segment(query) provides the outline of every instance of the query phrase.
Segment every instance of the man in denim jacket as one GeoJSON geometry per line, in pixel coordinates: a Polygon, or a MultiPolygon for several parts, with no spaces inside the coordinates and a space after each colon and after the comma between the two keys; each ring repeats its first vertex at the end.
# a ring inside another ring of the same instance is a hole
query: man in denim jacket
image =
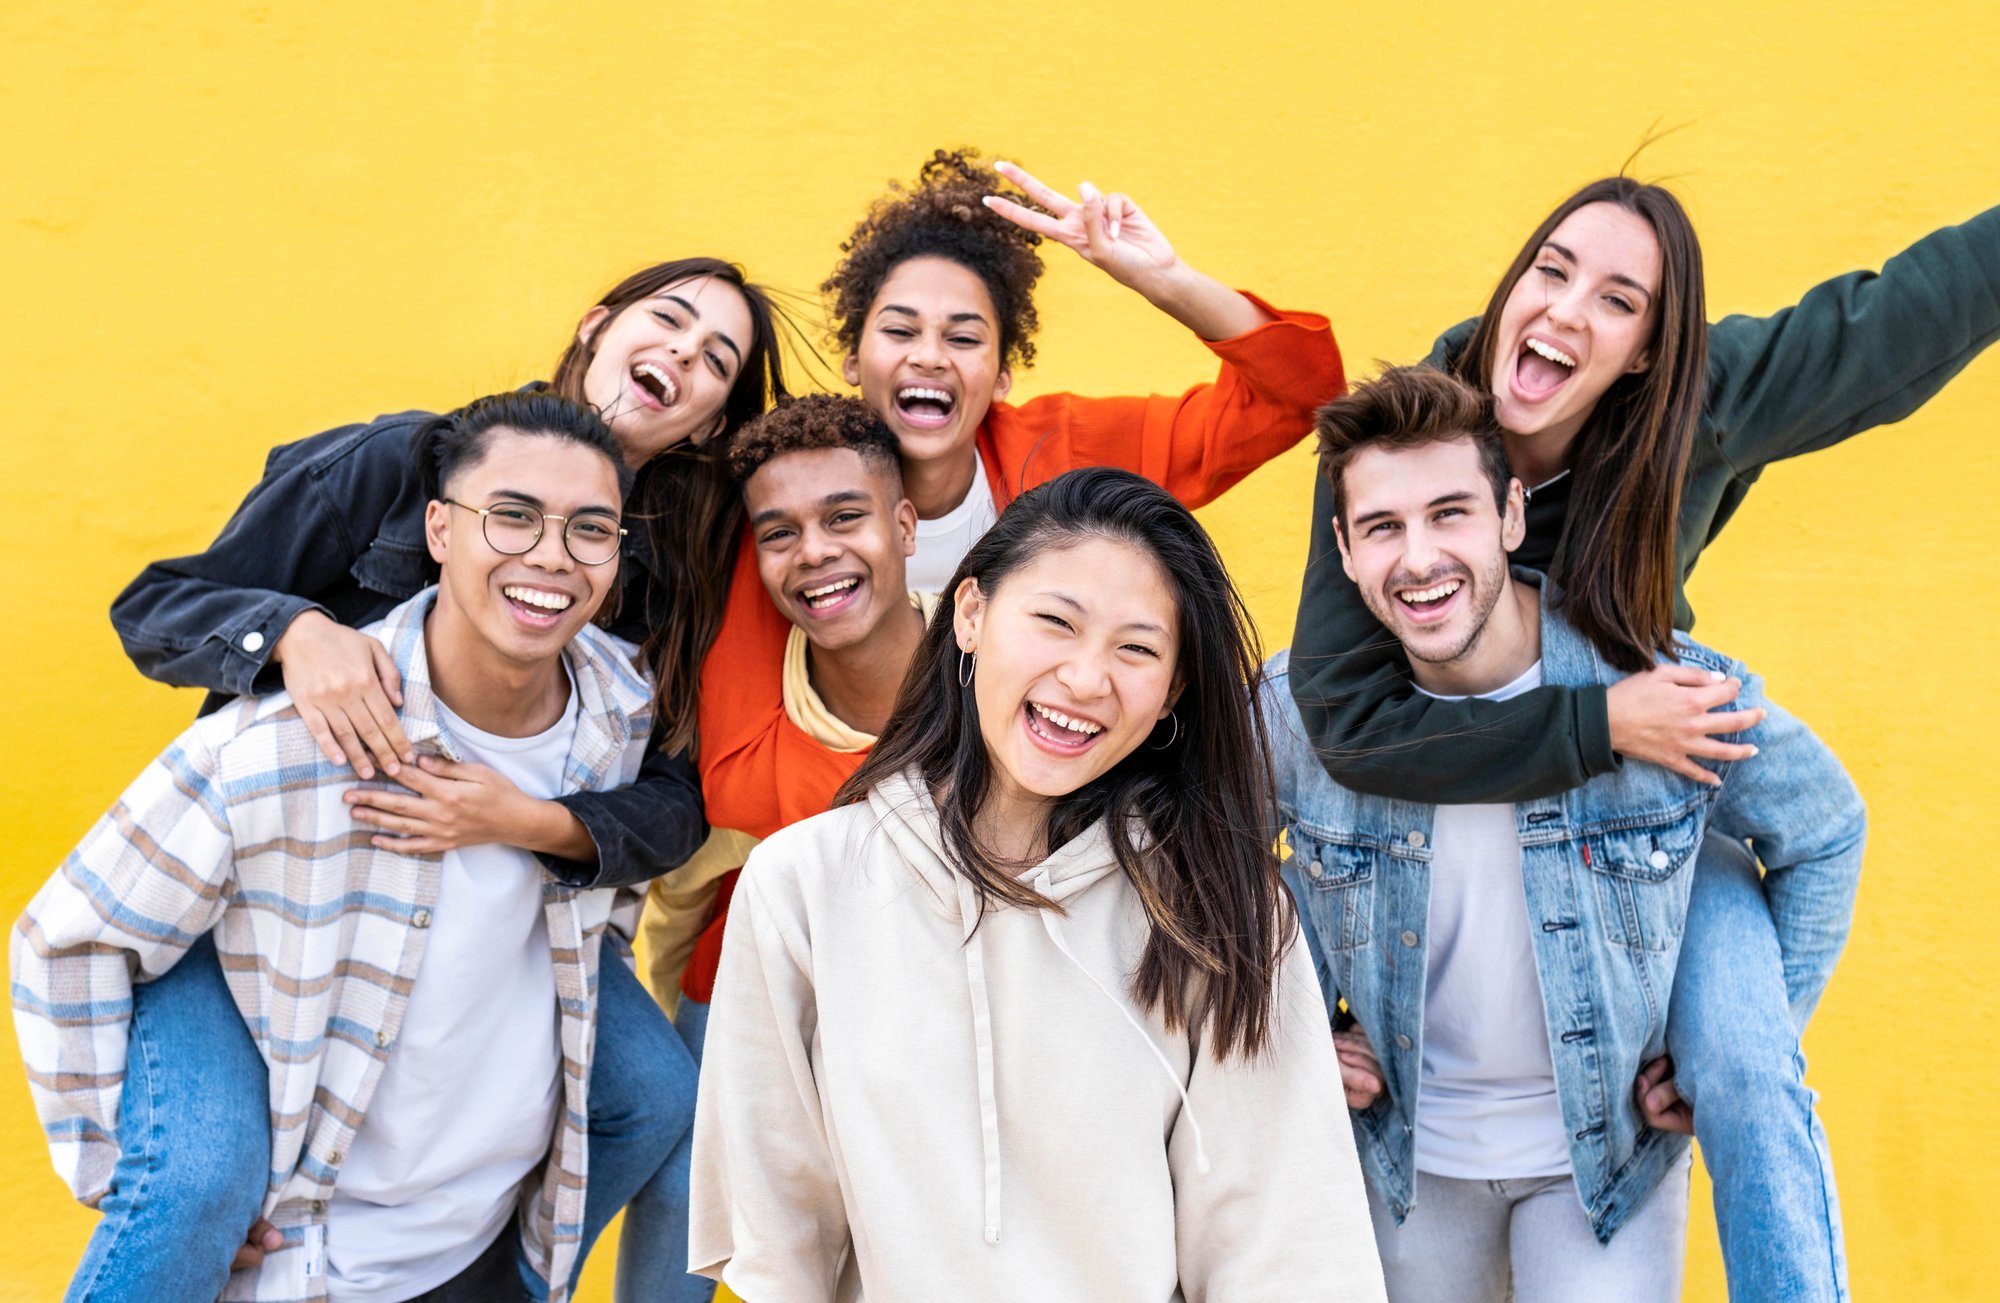
{"type": "MultiPolygon", "coordinates": [[[[1424,806],[1351,792],[1333,784],[1311,750],[1291,699],[1286,654],[1274,658],[1260,701],[1272,734],[1280,806],[1294,854],[1286,870],[1329,1001],[1353,1020],[1337,1037],[1391,1299],[1678,1299],[1686,1225],[1687,1147],[1684,1108],[1657,1108],[1635,1090],[1643,1066],[1656,1087],[1669,1046],[1668,1018],[1697,856],[1731,856],[1754,875],[1753,846],[1781,945],[1791,1026],[1803,1027],[1848,933],[1863,838],[1863,803],[1837,761],[1806,728],[1762,698],[1761,685],[1732,660],[1681,639],[1679,661],[1744,681],[1737,708],[1760,712],[1754,760],[1716,764],[1710,785],[1635,761],[1559,796],[1508,806],[1424,806]]],[[[1523,501],[1485,397],[1442,373],[1395,369],[1322,411],[1322,457],[1332,481],[1342,559],[1373,611],[1408,650],[1418,687],[1435,695],[1504,698],[1540,685],[1610,683],[1623,676],[1560,617],[1558,593],[1534,571],[1510,571],[1507,554],[1522,536],[1523,501]]],[[[1717,1174],[1734,1170],[1715,1149],[1752,1144],[1759,1114],[1785,1102],[1711,1093],[1700,1106],[1731,1124],[1702,1134],[1717,1174]]],[[[1690,935],[1691,946],[1727,941],[1690,935]]]]}

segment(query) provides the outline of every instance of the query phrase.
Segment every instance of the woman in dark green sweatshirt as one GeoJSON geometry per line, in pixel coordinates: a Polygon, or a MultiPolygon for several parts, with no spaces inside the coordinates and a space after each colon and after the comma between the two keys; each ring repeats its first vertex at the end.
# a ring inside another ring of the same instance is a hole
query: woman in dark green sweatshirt
{"type": "MultiPolygon", "coordinates": [[[[1504,702],[1437,700],[1414,691],[1400,644],[1374,619],[1340,566],[1327,483],[1317,485],[1310,552],[1290,662],[1292,688],[1308,735],[1333,781],[1355,790],[1425,803],[1509,803],[1565,792],[1631,757],[1700,777],[1703,761],[1746,760],[1750,750],[1726,739],[1757,716],[1716,710],[1736,689],[1674,664],[1648,669],[1673,628],[1693,625],[1682,585],[1703,548],[1721,531],[1765,466],[1908,416],[2000,334],[2000,207],[1924,238],[1876,272],[1854,272],[1812,288],[1796,305],[1765,318],[1735,316],[1703,326],[1699,245],[1668,192],[1621,179],[1589,185],[1558,207],[1525,244],[1480,317],[1445,332],[1426,361],[1493,392],[1515,469],[1530,491],[1527,537],[1514,560],[1549,572],[1565,590],[1565,615],[1602,646],[1625,647],[1631,676],[1609,689],[1545,687],[1504,702]]],[[[1669,1038],[1682,1094],[1692,1101],[1703,1078],[1768,1084],[1712,1090],[1693,1116],[1713,1176],[1726,1265],[1736,1297],[1845,1298],[1837,1197],[1796,1044],[1807,1008],[1786,1009],[1785,977],[1752,859],[1740,848],[1705,848],[1694,886],[1669,1038]],[[1721,1171],[1709,1128],[1725,1124],[1731,1094],[1758,1095],[1760,1152],[1739,1153],[1735,1171],[1721,1171]]]]}

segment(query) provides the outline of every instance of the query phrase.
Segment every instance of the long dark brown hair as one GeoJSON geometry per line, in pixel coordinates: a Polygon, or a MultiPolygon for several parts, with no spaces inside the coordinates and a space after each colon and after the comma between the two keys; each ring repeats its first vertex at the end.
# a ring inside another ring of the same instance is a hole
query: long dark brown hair
{"type": "Polygon", "coordinates": [[[1647,370],[1619,377],[1599,399],[1573,444],[1570,506],[1549,574],[1562,590],[1562,614],[1613,667],[1632,673],[1652,667],[1659,652],[1671,655],[1678,568],[1676,533],[1686,469],[1707,392],[1707,345],[1703,265],[1699,241],[1681,203],[1666,189],[1621,176],[1591,182],[1563,201],[1530,236],[1496,288],[1465,350],[1453,364],[1458,377],[1490,394],[1501,359],[1496,357],[1502,311],[1517,282],[1532,266],[1558,225],[1586,204],[1611,203],[1647,221],[1661,252],[1661,284],[1647,370]]]}
{"type": "Polygon", "coordinates": [[[742,520],[741,496],[721,460],[728,436],[786,394],[776,327],[781,320],[798,336],[800,331],[766,289],[749,281],[738,265],[714,258],[694,257],[658,263],[624,278],[597,302],[609,312],[588,334],[572,340],[558,363],[552,383],[559,395],[584,403],[583,380],[605,329],[623,311],[671,286],[701,276],[713,277],[735,288],[744,298],[753,328],[739,372],[724,403],[720,432],[698,447],[689,439],[667,449],[640,467],[626,513],[643,523],[662,584],[625,586],[628,596],[636,586],[643,608],[637,615],[649,631],[643,652],[655,675],[658,730],[666,751],[692,751],[696,738],[700,667],[722,623],[742,520]]]}
{"type": "MultiPolygon", "coordinates": [[[[1282,886],[1269,830],[1274,827],[1269,751],[1261,716],[1250,707],[1261,664],[1252,622],[1210,539],[1184,505],[1153,483],[1124,470],[1088,468],[1069,472],[1018,497],[963,559],[946,592],[973,578],[989,598],[1021,567],[1043,552],[1100,537],[1131,544],[1155,558],[1179,608],[1176,718],[1099,778],[1050,803],[1044,844],[1056,849],[1104,819],[1118,865],[1135,887],[1152,926],[1132,986],[1140,1006],[1158,1011],[1169,1029],[1208,1026],[1216,1056],[1256,1054],[1268,1044],[1280,965],[1295,926],[1291,903],[1282,886]]],[[[977,891],[981,904],[1061,909],[1017,877],[1025,865],[998,862],[978,841],[973,822],[991,792],[993,772],[972,685],[961,686],[951,601],[944,602],[930,622],[886,727],[867,759],[834,800],[836,805],[860,801],[875,782],[915,767],[937,800],[946,857],[977,891]]]]}

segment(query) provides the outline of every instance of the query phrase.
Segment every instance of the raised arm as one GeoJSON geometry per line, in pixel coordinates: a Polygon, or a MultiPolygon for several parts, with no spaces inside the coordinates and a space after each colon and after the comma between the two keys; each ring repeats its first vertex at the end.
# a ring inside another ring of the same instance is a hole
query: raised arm
{"type": "Polygon", "coordinates": [[[56,1168],[77,1199],[94,1208],[106,1192],[119,1155],[117,1130],[126,1063],[133,978],[163,974],[220,918],[224,904],[222,885],[232,862],[231,833],[221,792],[213,782],[212,752],[202,743],[199,725],[140,775],[30,902],[11,934],[12,1003],[30,1089],[56,1168]]]}
{"type": "Polygon", "coordinates": [[[766,897],[758,869],[769,848],[759,848],[745,869],[731,927],[726,930],[711,1025],[704,1055],[694,1134],[689,1250],[689,1270],[725,1281],[743,1299],[832,1303],[850,1235],[811,1059],[818,1021],[808,948],[790,913],[766,897]]]}
{"type": "Polygon", "coordinates": [[[1959,225],[1937,230],[1890,259],[1879,272],[1855,271],[1814,286],[1794,306],[1765,317],[1731,316],[1711,327],[1708,417],[1727,459],[1738,472],[1750,472],[1770,462],[1831,446],[1868,428],[1901,420],[1915,411],[2000,335],[2000,206],[1959,225]]]}

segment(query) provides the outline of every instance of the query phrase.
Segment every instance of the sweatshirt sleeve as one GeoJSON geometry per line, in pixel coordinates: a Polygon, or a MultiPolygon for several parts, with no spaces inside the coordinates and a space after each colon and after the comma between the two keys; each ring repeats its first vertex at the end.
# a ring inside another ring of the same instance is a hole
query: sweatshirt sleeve
{"type": "Polygon", "coordinates": [[[1253,1060],[1218,1061],[1206,1052],[1196,1053],[1188,1100],[1169,1143],[1181,1285],[1188,1303],[1219,1303],[1270,1298],[1377,1303],[1386,1297],[1383,1279],[1324,1004],[1304,946],[1295,939],[1282,965],[1277,1013],[1267,1053],[1253,1060]]]}
{"type": "Polygon", "coordinates": [[[11,934],[12,1004],[30,1090],[56,1169],[77,1199],[94,1207],[105,1194],[120,1153],[117,1138],[135,975],[160,976],[218,921],[225,905],[222,884],[233,861],[231,827],[214,775],[213,753],[202,744],[203,726],[198,725],[144,772],[96,824],[29,904],[11,934]]]}
{"type": "Polygon", "coordinates": [[[1319,314],[1279,311],[1247,294],[1272,319],[1240,336],[1206,343],[1222,363],[1215,380],[1173,396],[1090,398],[1067,394],[1047,395],[1010,410],[994,431],[1001,458],[1000,477],[1013,494],[1083,466],[1115,466],[1149,477],[1192,508],[1207,504],[1267,461],[1296,445],[1310,431],[1315,408],[1345,391],[1343,363],[1328,320],[1319,314]]]}
{"type": "Polygon", "coordinates": [[[269,659],[280,637],[301,612],[322,608],[316,597],[340,584],[400,498],[411,492],[407,462],[409,438],[425,414],[382,418],[371,427],[347,427],[274,451],[265,471],[212,544],[200,553],[151,563],[114,600],[109,617],[127,653],[143,675],[172,686],[200,687],[229,696],[274,691],[281,683],[269,659]],[[357,446],[329,466],[307,452],[354,438],[357,446]]]}
{"type": "Polygon", "coordinates": [[[2000,206],[1959,225],[1937,230],[1889,260],[1879,273],[1856,270],[1808,290],[1796,305],[1766,317],[1731,316],[1711,327],[1708,418],[1730,463],[1738,472],[1750,473],[1770,462],[1825,448],[1869,428],[1902,420],[1914,412],[2000,335],[2000,206]]]}
{"type": "Polygon", "coordinates": [[[1316,477],[1311,543],[1289,662],[1291,690],[1308,739],[1330,777],[1353,791],[1425,803],[1509,803],[1555,795],[1618,766],[1611,746],[1606,691],[1602,685],[1579,687],[1545,686],[1503,702],[1437,700],[1416,691],[1400,644],[1372,615],[1342,568],[1333,527],[1331,490],[1322,474],[1316,477]]]}
{"type": "Polygon", "coordinates": [[[1728,765],[1710,820],[1711,828],[1751,845],[1765,870],[1763,882],[1780,945],[1788,997],[1796,1026],[1803,1029],[1822,993],[1850,932],[1866,835],[1865,802],[1839,760],[1809,728],[1765,696],[1760,677],[1740,670],[1744,687],[1730,709],[1766,708],[1767,717],[1742,737],[1759,748],[1756,757],[1728,765]]]}
{"type": "Polygon", "coordinates": [[[692,1161],[689,1270],[724,1282],[742,1299],[832,1303],[849,1250],[850,1234],[842,1195],[835,1173],[811,1057],[818,1023],[808,947],[797,919],[769,897],[760,867],[768,868],[769,848],[759,848],[741,877],[741,901],[727,929],[698,1092],[692,1161]]]}

